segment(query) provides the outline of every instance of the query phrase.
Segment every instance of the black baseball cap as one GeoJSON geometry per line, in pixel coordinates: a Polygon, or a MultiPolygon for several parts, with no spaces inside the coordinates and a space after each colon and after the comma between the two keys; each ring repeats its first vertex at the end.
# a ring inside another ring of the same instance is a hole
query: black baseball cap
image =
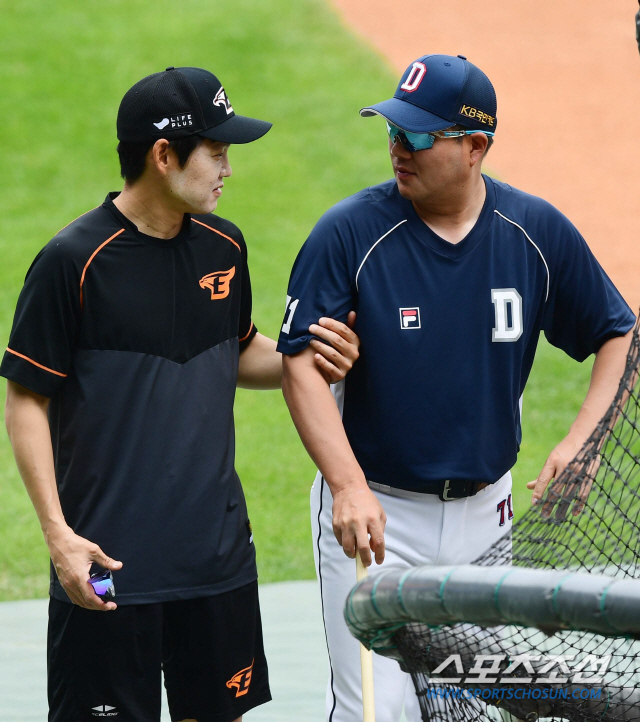
{"type": "Polygon", "coordinates": [[[236,115],[222,85],[216,76],[204,69],[192,67],[169,68],[164,71],[152,74],[142,79],[129,89],[122,99],[117,116],[117,137],[120,142],[147,142],[163,138],[170,140],[197,135],[216,141],[233,144],[249,143],[265,135],[272,126],[271,122],[236,115]]]}
{"type": "Polygon", "coordinates": [[[476,66],[467,60],[465,56],[425,55],[413,62],[404,72],[393,98],[359,110],[363,117],[380,115],[402,130],[418,133],[438,131],[458,124],[467,128],[495,132],[497,125],[497,102],[495,90],[488,77],[476,66]]]}

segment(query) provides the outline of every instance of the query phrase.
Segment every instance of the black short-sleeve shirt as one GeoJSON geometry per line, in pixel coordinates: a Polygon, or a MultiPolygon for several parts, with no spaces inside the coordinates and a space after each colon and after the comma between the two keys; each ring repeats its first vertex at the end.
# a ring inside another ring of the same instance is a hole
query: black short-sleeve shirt
{"type": "MultiPolygon", "coordinates": [[[[123,605],[206,596],[236,588],[256,579],[255,556],[243,492],[234,467],[235,449],[233,411],[239,353],[257,332],[251,320],[251,290],[245,241],[237,226],[214,215],[186,215],[178,236],[165,240],[144,235],[114,206],[111,193],[103,205],[80,217],[57,234],[38,255],[29,269],[17,306],[9,344],[0,368],[0,374],[50,399],[49,416],[58,489],[66,521],[76,533],[100,545],[106,554],[123,562],[123,569],[115,574],[117,599],[123,605]]],[[[57,599],[68,600],[52,568],[51,593],[57,599]]]]}

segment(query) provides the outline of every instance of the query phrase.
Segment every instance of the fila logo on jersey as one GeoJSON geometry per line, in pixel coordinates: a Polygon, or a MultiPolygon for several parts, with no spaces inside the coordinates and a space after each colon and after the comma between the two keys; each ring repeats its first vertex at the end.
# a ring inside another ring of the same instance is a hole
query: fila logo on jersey
{"type": "Polygon", "coordinates": [[[414,92],[420,85],[427,71],[426,66],[421,62],[414,62],[405,82],[401,85],[400,89],[406,92],[414,92]]]}
{"type": "Polygon", "coordinates": [[[215,106],[224,107],[228,116],[230,114],[233,112],[233,109],[223,87],[220,87],[213,100],[213,103],[215,106]]]}
{"type": "Polygon", "coordinates": [[[113,710],[117,708],[104,704],[91,708],[94,710],[91,715],[98,717],[111,717],[118,716],[118,712],[113,710]]]}
{"type": "Polygon", "coordinates": [[[227,271],[220,271],[209,274],[200,279],[199,284],[202,289],[209,289],[211,292],[211,300],[217,300],[225,298],[229,295],[230,289],[230,282],[235,274],[235,266],[227,271]]]}
{"type": "Polygon", "coordinates": [[[235,696],[236,698],[244,695],[248,693],[252,677],[252,671],[254,662],[253,660],[250,666],[236,673],[230,680],[225,683],[228,689],[236,688],[236,692],[235,696]]]}
{"type": "Polygon", "coordinates": [[[180,114],[168,117],[158,122],[152,123],[161,131],[169,125],[169,129],[173,129],[189,127],[193,125],[192,116],[191,114],[180,114]]]}
{"type": "Polygon", "coordinates": [[[400,316],[400,321],[401,329],[405,330],[410,329],[417,329],[421,328],[420,317],[420,311],[419,307],[413,307],[409,308],[399,308],[400,316]]]}
{"type": "Polygon", "coordinates": [[[501,289],[491,289],[491,298],[494,305],[495,317],[495,325],[492,332],[492,342],[516,342],[521,336],[523,332],[523,319],[522,298],[515,288],[503,288],[501,289]]]}
{"type": "Polygon", "coordinates": [[[497,511],[500,515],[499,526],[504,526],[506,522],[506,516],[510,520],[512,520],[514,516],[512,505],[512,496],[510,493],[507,498],[498,503],[497,507],[497,511]]]}

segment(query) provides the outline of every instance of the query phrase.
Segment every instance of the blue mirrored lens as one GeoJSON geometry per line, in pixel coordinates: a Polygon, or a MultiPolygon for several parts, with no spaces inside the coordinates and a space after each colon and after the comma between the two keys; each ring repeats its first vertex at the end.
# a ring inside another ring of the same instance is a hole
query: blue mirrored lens
{"type": "Polygon", "coordinates": [[[416,150],[422,150],[431,148],[435,141],[435,135],[424,133],[414,133],[406,132],[405,135],[407,139],[416,150]]]}
{"type": "Polygon", "coordinates": [[[386,124],[388,135],[392,142],[395,142],[397,136],[400,131],[397,127],[387,122],[386,124]]]}
{"type": "Polygon", "coordinates": [[[433,146],[436,137],[428,133],[415,133],[404,131],[393,125],[387,122],[387,129],[390,138],[393,144],[398,136],[402,144],[407,150],[414,151],[428,149],[433,146]]]}

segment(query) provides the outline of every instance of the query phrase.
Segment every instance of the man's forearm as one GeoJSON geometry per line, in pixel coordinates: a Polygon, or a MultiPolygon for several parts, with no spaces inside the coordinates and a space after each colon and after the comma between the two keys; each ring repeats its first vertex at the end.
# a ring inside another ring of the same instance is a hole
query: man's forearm
{"type": "Polygon", "coordinates": [[[333,496],[333,526],[334,532],[346,555],[352,558],[358,553],[366,567],[371,563],[371,550],[375,553],[377,563],[382,563],[384,556],[384,530],[386,516],[379,502],[368,487],[364,474],[354,455],[344,430],[341,417],[325,377],[315,364],[313,347],[308,348],[294,356],[283,356],[283,392],[293,420],[304,445],[326,480],[333,496]]]}
{"type": "Polygon", "coordinates": [[[284,356],[284,366],[283,393],[295,425],[307,451],[325,477],[333,493],[351,483],[366,483],[363,473],[354,455],[344,430],[340,414],[327,382],[315,364],[313,349],[309,348],[293,357],[284,356]]]}
{"type": "MultiPolygon", "coordinates": [[[[528,483],[526,487],[533,490],[532,503],[536,504],[542,497],[549,482],[559,477],[567,466],[576,456],[609,408],[614,398],[624,371],[626,359],[633,331],[629,331],[625,336],[610,339],[597,352],[592,371],[590,385],[582,406],[566,437],[553,449],[536,480],[528,483]]],[[[582,506],[578,505],[574,510],[574,514],[580,513],[582,506]]],[[[584,498],[588,495],[590,487],[585,487],[584,498]]],[[[544,513],[550,513],[552,503],[544,513]]]]}
{"type": "Polygon", "coordinates": [[[571,427],[569,435],[584,443],[588,438],[609,408],[614,398],[624,371],[626,358],[628,352],[633,331],[631,330],[625,336],[609,339],[598,351],[594,360],[588,392],[577,416],[571,427]]]}
{"type": "Polygon", "coordinates": [[[122,562],[111,559],[95,544],[75,534],[65,521],[56,485],[53,452],[47,413],[49,400],[19,385],[9,381],[5,411],[6,425],[18,468],[39,519],[52,561],[61,584],[72,602],[86,608],[105,611],[116,609],[115,602],[104,603],[95,593],[87,582],[91,565],[94,561],[107,569],[116,570],[122,568],[122,562]]]}
{"type": "Polygon", "coordinates": [[[240,354],[239,363],[237,386],[243,388],[268,390],[280,388],[282,383],[282,361],[281,354],[276,351],[276,341],[257,332],[250,343],[240,354]]]}
{"type": "Polygon", "coordinates": [[[47,413],[49,400],[32,392],[9,380],[7,387],[5,418],[8,434],[19,471],[37,514],[47,544],[52,531],[66,528],[56,485],[52,446],[47,413]]]}

